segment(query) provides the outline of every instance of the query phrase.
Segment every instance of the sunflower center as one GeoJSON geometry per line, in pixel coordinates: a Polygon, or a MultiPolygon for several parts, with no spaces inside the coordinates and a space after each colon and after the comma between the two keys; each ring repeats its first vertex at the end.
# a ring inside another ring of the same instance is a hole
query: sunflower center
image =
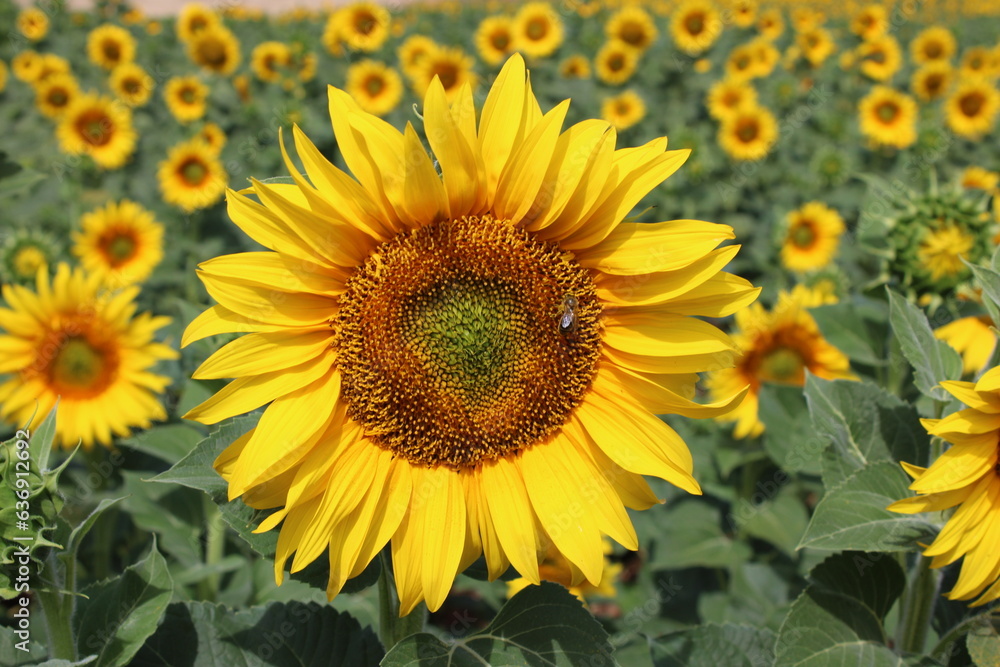
{"type": "Polygon", "coordinates": [[[107,258],[112,267],[118,267],[134,256],[136,249],[136,240],[132,234],[119,230],[115,230],[101,238],[99,242],[99,246],[107,258]]]}
{"type": "Polygon", "coordinates": [[[110,61],[117,62],[121,56],[120,48],[117,42],[110,40],[105,40],[102,45],[102,51],[105,57],[110,61]]]}
{"type": "Polygon", "coordinates": [[[529,39],[537,41],[542,39],[548,34],[548,22],[542,18],[534,18],[527,23],[525,31],[529,39]]]}
{"type": "Polygon", "coordinates": [[[379,95],[383,90],[385,86],[383,79],[379,76],[369,76],[365,83],[365,89],[370,96],[375,97],[379,95]]]}
{"type": "Polygon", "coordinates": [[[368,12],[359,12],[355,17],[355,30],[362,35],[369,35],[376,26],[377,21],[375,16],[368,12]]]}
{"type": "Polygon", "coordinates": [[[459,73],[457,68],[453,63],[436,63],[432,70],[432,76],[437,75],[445,90],[451,90],[458,82],[459,73]]]}
{"type": "Polygon", "coordinates": [[[205,165],[199,159],[191,158],[181,164],[178,171],[182,179],[190,186],[194,187],[199,186],[204,182],[208,175],[208,171],[205,165]]]}
{"type": "Polygon", "coordinates": [[[625,66],[625,58],[620,54],[613,54],[608,61],[608,69],[613,72],[617,72],[622,70],[625,66]]]}
{"type": "Polygon", "coordinates": [[[685,20],[685,28],[690,35],[699,35],[704,29],[704,17],[700,14],[690,14],[685,20]]]}
{"type": "Polygon", "coordinates": [[[228,60],[225,46],[220,40],[214,39],[204,39],[199,43],[198,48],[199,61],[208,66],[214,68],[220,68],[224,66],[228,60]]]}
{"type": "Polygon", "coordinates": [[[760,375],[762,379],[777,382],[793,382],[802,375],[804,364],[802,357],[797,351],[786,347],[780,347],[767,354],[761,362],[760,375]]]}
{"type": "Polygon", "coordinates": [[[899,107],[893,102],[885,102],[876,107],[876,114],[880,121],[886,124],[889,124],[893,122],[899,113],[899,107]]]}
{"type": "Polygon", "coordinates": [[[969,117],[974,117],[978,115],[985,101],[984,96],[978,92],[973,92],[962,97],[959,104],[961,110],[963,114],[969,117]]]}
{"type": "Polygon", "coordinates": [[[635,46],[639,46],[645,43],[645,31],[641,25],[629,22],[625,24],[621,29],[619,36],[622,40],[631,45],[635,46]]]}
{"type": "Polygon", "coordinates": [[[61,107],[67,104],[69,97],[66,91],[60,88],[55,88],[49,93],[48,100],[50,104],[57,107],[61,107]]]}
{"type": "Polygon", "coordinates": [[[136,94],[141,90],[141,85],[139,81],[135,79],[126,79],[123,83],[123,88],[127,94],[132,95],[136,94]]]}
{"type": "Polygon", "coordinates": [[[511,39],[509,34],[504,30],[493,32],[490,38],[491,45],[498,51],[505,51],[510,44],[511,39]]]}
{"type": "Polygon", "coordinates": [[[816,239],[815,229],[811,223],[806,222],[796,225],[793,229],[791,235],[791,240],[794,245],[800,248],[807,248],[812,246],[816,239]]]}
{"type": "Polygon", "coordinates": [[[185,88],[181,90],[180,95],[181,100],[186,104],[194,104],[196,101],[196,94],[193,88],[185,88]]]}
{"type": "Polygon", "coordinates": [[[723,106],[728,108],[732,108],[738,105],[742,97],[741,93],[735,90],[729,90],[724,93],[721,101],[723,106]]]}
{"type": "Polygon", "coordinates": [[[941,45],[935,42],[933,42],[926,45],[925,50],[925,55],[930,59],[936,59],[940,57],[943,53],[943,49],[941,45]]]}
{"type": "Polygon", "coordinates": [[[17,251],[13,259],[13,267],[15,272],[19,277],[27,279],[35,277],[39,268],[47,263],[47,259],[45,253],[37,247],[28,245],[17,251]]]}
{"type": "Polygon", "coordinates": [[[83,113],[78,119],[76,125],[79,134],[84,141],[93,146],[101,146],[107,144],[111,139],[114,128],[112,121],[107,115],[98,110],[91,110],[83,113]]]}
{"type": "Polygon", "coordinates": [[[67,335],[60,343],[47,368],[49,380],[56,391],[65,396],[78,397],[85,397],[98,394],[110,384],[118,362],[112,353],[93,344],[85,337],[80,335],[67,335]]]}
{"type": "Polygon", "coordinates": [[[939,74],[930,74],[925,80],[925,87],[928,92],[934,93],[942,89],[944,80],[943,76],[939,74]]]}
{"type": "Polygon", "coordinates": [[[741,119],[738,124],[736,130],[736,134],[739,139],[745,143],[749,143],[757,139],[759,132],[759,127],[757,121],[751,118],[749,119],[741,119]]]}
{"type": "Polygon", "coordinates": [[[589,387],[600,352],[599,318],[601,309],[590,273],[554,244],[538,242],[524,231],[488,217],[444,221],[401,234],[380,246],[348,282],[335,325],[338,359],[349,416],[364,424],[371,440],[416,465],[443,465],[458,470],[510,455],[538,443],[562,426],[589,387]]]}

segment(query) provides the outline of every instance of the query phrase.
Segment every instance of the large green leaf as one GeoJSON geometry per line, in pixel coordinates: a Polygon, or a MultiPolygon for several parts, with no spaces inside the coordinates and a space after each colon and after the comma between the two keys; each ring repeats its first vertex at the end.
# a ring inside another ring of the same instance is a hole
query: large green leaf
{"type": "Polygon", "coordinates": [[[977,667],[1000,667],[1000,635],[997,628],[986,618],[984,622],[969,632],[966,642],[970,656],[977,667]]]}
{"type": "Polygon", "coordinates": [[[383,667],[407,667],[413,665],[436,667],[499,665],[523,665],[585,667],[609,667],[617,664],[606,632],[576,598],[559,585],[543,582],[541,586],[530,586],[515,595],[500,611],[486,629],[452,643],[445,643],[431,634],[417,634],[406,638],[389,651],[382,663],[383,667]]]}
{"type": "Polygon", "coordinates": [[[909,479],[897,464],[887,461],[869,463],[836,486],[829,489],[816,508],[798,547],[835,550],[850,549],[864,551],[910,551],[917,541],[932,536],[936,528],[916,516],[887,511],[886,507],[893,502],[912,495],[907,489],[909,479]]]}
{"type": "Polygon", "coordinates": [[[761,388],[759,399],[759,417],[765,425],[764,445],[772,460],[786,471],[819,475],[822,468],[822,454],[828,443],[828,439],[817,433],[812,422],[801,387],[765,384],[761,388]]]}
{"type": "MultiPolygon", "coordinates": [[[[15,667],[22,665],[35,665],[44,660],[48,654],[45,646],[34,635],[29,626],[26,635],[19,636],[13,627],[0,626],[0,665],[15,667]]],[[[30,624],[42,621],[36,607],[30,611],[34,615],[30,620],[30,624]]]]}
{"type": "Polygon", "coordinates": [[[79,655],[97,654],[98,658],[95,664],[100,667],[116,667],[129,664],[131,659],[150,635],[154,633],[172,597],[173,587],[165,559],[158,552],[154,542],[147,557],[126,569],[120,576],[90,586],[81,591],[84,596],[78,601],[73,618],[79,655]]]}
{"type": "Polygon", "coordinates": [[[135,657],[133,664],[138,667],[302,667],[376,666],[384,655],[380,642],[370,628],[363,628],[351,615],[314,603],[274,603],[238,611],[205,602],[183,602],[170,605],[160,626],[135,657]]]}
{"type": "Polygon", "coordinates": [[[983,303],[994,323],[1000,323],[1000,273],[997,269],[1000,264],[1000,248],[992,257],[992,267],[989,268],[973,264],[969,264],[977,283],[982,289],[983,303]]]}
{"type": "Polygon", "coordinates": [[[951,401],[951,396],[938,385],[942,380],[955,380],[960,378],[962,370],[962,361],[958,353],[948,344],[935,338],[925,315],[922,310],[899,295],[887,289],[890,303],[890,321],[893,333],[899,341],[902,352],[914,370],[914,383],[922,393],[938,401],[951,401]]]}
{"type": "Polygon", "coordinates": [[[650,639],[650,650],[655,667],[718,667],[722,665],[729,667],[754,667],[771,664],[776,636],[771,630],[731,624],[720,625],[708,624],[650,639]]]}
{"type": "Polygon", "coordinates": [[[122,446],[141,451],[164,460],[171,464],[176,463],[191,452],[199,441],[204,437],[200,430],[187,424],[168,424],[157,426],[137,433],[130,437],[119,442],[122,446]]]}
{"type": "MultiPolygon", "coordinates": [[[[771,543],[791,556],[795,551],[809,522],[808,514],[797,487],[789,485],[786,481],[776,493],[759,503],[750,503],[744,510],[749,512],[743,525],[744,531],[749,535],[771,543]]],[[[758,482],[758,493],[763,493],[762,482],[758,482]]],[[[778,477],[778,481],[768,481],[775,485],[786,478],[778,477]]]]}
{"type": "Polygon", "coordinates": [[[833,345],[843,352],[854,362],[871,366],[885,365],[884,341],[886,332],[886,323],[884,309],[877,307],[872,303],[845,301],[840,303],[817,307],[809,311],[817,323],[825,338],[833,345]]]}
{"type": "MultiPolygon", "coordinates": [[[[656,507],[633,515],[640,534],[649,536],[648,548],[649,556],[646,566],[652,569],[681,569],[689,567],[726,567],[737,562],[749,559],[752,554],[748,544],[735,541],[723,531],[723,520],[719,509],[705,502],[694,499],[686,499],[667,507],[656,507]]],[[[734,530],[739,527],[733,524],[741,520],[741,514],[731,513],[725,518],[729,523],[728,529],[734,530]]]]}

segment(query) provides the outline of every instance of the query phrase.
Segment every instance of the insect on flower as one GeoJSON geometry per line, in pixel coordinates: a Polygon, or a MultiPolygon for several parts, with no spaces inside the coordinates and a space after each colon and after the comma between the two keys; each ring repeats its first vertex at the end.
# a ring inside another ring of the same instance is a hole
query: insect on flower
{"type": "Polygon", "coordinates": [[[562,311],[559,320],[559,332],[571,340],[575,340],[578,327],[578,322],[577,309],[579,305],[578,299],[574,296],[569,294],[562,299],[562,311]]]}

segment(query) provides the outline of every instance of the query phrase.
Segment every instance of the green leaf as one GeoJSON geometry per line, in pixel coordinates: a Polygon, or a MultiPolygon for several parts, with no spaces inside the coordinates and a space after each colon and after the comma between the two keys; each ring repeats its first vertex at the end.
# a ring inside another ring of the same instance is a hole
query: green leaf
{"type": "Polygon", "coordinates": [[[826,339],[850,358],[854,362],[871,366],[881,366],[885,364],[885,353],[881,345],[875,342],[885,340],[886,326],[884,311],[869,304],[846,301],[840,303],[822,306],[809,310],[826,339]]]}
{"type": "MultiPolygon", "coordinates": [[[[975,280],[982,289],[983,303],[994,323],[1000,323],[1000,272],[994,269],[967,263],[974,275],[975,280]]],[[[1000,256],[1000,250],[993,259],[994,265],[1000,256]]]]}
{"type": "Polygon", "coordinates": [[[970,655],[976,667],[1000,667],[1000,635],[995,627],[988,620],[968,633],[966,644],[970,655]]]}
{"type": "Polygon", "coordinates": [[[819,475],[822,468],[822,454],[828,443],[828,439],[818,434],[813,426],[801,387],[765,384],[761,388],[759,399],[759,417],[765,425],[764,446],[773,461],[786,471],[819,475]]]}
{"type": "Polygon", "coordinates": [[[870,667],[898,667],[904,664],[886,645],[886,637],[882,622],[889,609],[902,592],[905,585],[905,576],[897,563],[889,555],[878,553],[845,552],[830,557],[814,569],[810,576],[812,582],[793,604],[779,632],[775,647],[774,667],[841,667],[848,664],[870,667]]]}
{"type": "Polygon", "coordinates": [[[40,473],[48,470],[48,460],[51,453],[54,440],[56,425],[56,417],[58,406],[58,399],[56,404],[41,423],[31,434],[29,441],[32,460],[40,473]]]}
{"type": "Polygon", "coordinates": [[[408,637],[391,649],[381,663],[383,667],[408,667],[414,665],[433,667],[500,665],[528,665],[600,667],[617,665],[607,633],[574,596],[557,584],[543,582],[541,586],[528,586],[507,602],[487,628],[474,634],[447,644],[431,634],[419,634],[408,637]]]}
{"type": "Polygon", "coordinates": [[[776,635],[771,630],[731,624],[719,625],[709,624],[649,639],[650,651],[655,667],[718,667],[722,665],[729,667],[755,667],[771,663],[776,635]]]}
{"type": "MultiPolygon", "coordinates": [[[[688,567],[725,567],[749,559],[752,553],[747,543],[735,541],[723,532],[723,521],[719,510],[705,502],[693,499],[686,499],[668,507],[656,507],[632,515],[637,521],[637,525],[645,527],[641,534],[652,537],[648,546],[650,556],[645,566],[654,569],[682,569],[688,567]]],[[[740,516],[730,514],[727,518],[729,529],[735,532],[740,516]]]]}
{"type": "Polygon", "coordinates": [[[70,562],[76,559],[81,542],[93,526],[96,521],[103,513],[108,508],[124,499],[126,496],[114,498],[105,498],[101,500],[96,508],[78,525],[71,532],[66,543],[65,550],[60,556],[65,562],[70,562]]]}
{"type": "Polygon", "coordinates": [[[351,615],[313,603],[275,603],[237,611],[207,602],[183,602],[170,605],[160,626],[135,657],[135,664],[151,667],[256,667],[292,665],[316,667],[377,666],[384,654],[380,643],[371,628],[363,628],[351,615]]]}
{"type": "Polygon", "coordinates": [[[186,424],[168,424],[154,427],[137,433],[131,437],[119,442],[122,446],[137,450],[164,460],[172,464],[176,463],[191,452],[199,441],[205,437],[198,429],[186,424]]]}
{"type": "MultiPolygon", "coordinates": [[[[806,509],[798,494],[797,489],[786,484],[776,494],[758,504],[751,503],[752,512],[742,527],[748,535],[771,543],[789,555],[793,555],[809,522],[809,517],[806,509]]],[[[779,471],[778,475],[784,475],[784,471],[779,471]]],[[[741,502],[747,502],[744,498],[741,502]]]]}
{"type": "Polygon", "coordinates": [[[124,491],[129,494],[128,509],[130,518],[143,533],[155,533],[158,537],[158,542],[173,564],[191,567],[201,562],[203,553],[201,539],[204,528],[204,495],[186,487],[172,485],[154,484],[143,478],[149,473],[130,471],[123,471],[124,491]]]}
{"type": "Polygon", "coordinates": [[[165,559],[157,552],[155,540],[148,556],[125,570],[120,576],[88,587],[81,591],[85,596],[78,601],[73,618],[79,654],[97,654],[99,667],[116,667],[127,665],[148,637],[154,633],[173,595],[173,586],[165,559]]]}
{"type": "MultiPolygon", "coordinates": [[[[0,626],[0,665],[15,667],[22,665],[35,665],[46,658],[48,654],[46,648],[31,631],[29,626],[28,635],[18,635],[14,627],[0,626]]],[[[37,608],[31,609],[32,616],[29,622],[33,624],[42,621],[37,608]]]]}
{"type": "Polygon", "coordinates": [[[913,494],[907,489],[910,480],[897,464],[886,461],[878,461],[867,465],[827,492],[816,508],[798,548],[810,548],[836,550],[850,549],[864,551],[911,551],[918,540],[926,539],[936,532],[935,527],[913,515],[898,514],[885,509],[889,504],[913,494]]]}
{"type": "Polygon", "coordinates": [[[899,342],[903,353],[914,370],[914,382],[918,389],[924,394],[937,401],[950,401],[952,397],[939,386],[940,381],[960,379],[962,370],[961,356],[949,344],[935,338],[927,319],[922,310],[891,290],[887,290],[890,304],[890,321],[893,333],[899,342]]]}
{"type": "Polygon", "coordinates": [[[829,489],[869,463],[879,461],[905,461],[918,465],[924,465],[929,451],[929,438],[914,408],[874,385],[846,380],[826,381],[811,375],[807,378],[805,394],[817,435],[832,441],[833,446],[825,461],[834,465],[824,465],[824,482],[829,489]]]}

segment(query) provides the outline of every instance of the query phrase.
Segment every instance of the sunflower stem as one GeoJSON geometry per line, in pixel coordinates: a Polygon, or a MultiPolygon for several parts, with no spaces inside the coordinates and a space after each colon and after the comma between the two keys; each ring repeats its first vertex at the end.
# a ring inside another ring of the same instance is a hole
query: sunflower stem
{"type": "Polygon", "coordinates": [[[58,580],[59,564],[56,559],[54,551],[50,551],[47,559],[47,568],[51,573],[56,574],[56,578],[50,585],[41,587],[34,592],[41,608],[46,627],[51,659],[59,659],[73,661],[77,658],[74,634],[72,628],[71,620],[74,603],[73,595],[62,591],[63,586],[58,580]]]}
{"type": "Polygon", "coordinates": [[[399,617],[399,600],[395,590],[391,564],[387,555],[383,552],[380,556],[381,567],[382,571],[378,581],[379,603],[379,635],[384,647],[388,651],[403,639],[422,630],[425,616],[424,607],[422,603],[407,616],[399,617]]]}
{"type": "Polygon", "coordinates": [[[937,599],[940,582],[940,572],[930,569],[931,559],[919,554],[918,559],[912,571],[903,599],[899,630],[897,634],[897,649],[903,654],[923,654],[934,609],[937,599]]]}
{"type": "MultiPolygon", "coordinates": [[[[224,554],[225,542],[225,527],[221,513],[213,501],[206,496],[204,496],[206,532],[205,557],[205,565],[212,566],[220,562],[224,554]]],[[[214,601],[219,588],[220,576],[219,572],[214,572],[204,579],[205,587],[204,594],[207,599],[214,601]]]]}

